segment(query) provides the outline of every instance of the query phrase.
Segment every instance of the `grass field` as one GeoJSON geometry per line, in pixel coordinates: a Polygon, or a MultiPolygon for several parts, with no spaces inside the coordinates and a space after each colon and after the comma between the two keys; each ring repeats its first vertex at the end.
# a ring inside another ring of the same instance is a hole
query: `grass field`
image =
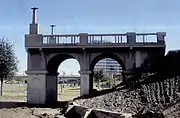
{"type": "MultiPolygon", "coordinates": [[[[26,89],[27,85],[25,84],[3,84],[3,96],[0,96],[0,101],[22,101],[22,102],[26,101],[27,92],[26,89]]],[[[75,97],[79,96],[80,94],[80,87],[76,87],[72,88],[74,87],[65,86],[62,90],[62,91],[61,93],[61,88],[59,84],[58,87],[58,101],[62,101],[71,100],[75,97]]]]}
{"type": "MultiPolygon", "coordinates": [[[[26,102],[27,100],[27,85],[25,84],[3,84],[3,96],[0,96],[0,101],[11,101],[26,102]]],[[[65,83],[63,90],[62,88],[62,93],[61,90],[61,84],[58,84],[58,93],[57,98],[58,96],[58,101],[63,101],[72,100],[74,98],[79,96],[80,94],[80,88],[79,86],[73,87],[67,86],[65,83]]],[[[99,89],[96,87],[96,83],[94,83],[94,89],[99,89]]],[[[101,91],[104,88],[100,88],[101,91]]]]}
{"type": "Polygon", "coordinates": [[[62,92],[61,93],[60,86],[59,84],[58,86],[58,101],[72,100],[74,98],[79,96],[80,94],[80,87],[73,87],[75,88],[67,86],[64,87],[62,92]]]}

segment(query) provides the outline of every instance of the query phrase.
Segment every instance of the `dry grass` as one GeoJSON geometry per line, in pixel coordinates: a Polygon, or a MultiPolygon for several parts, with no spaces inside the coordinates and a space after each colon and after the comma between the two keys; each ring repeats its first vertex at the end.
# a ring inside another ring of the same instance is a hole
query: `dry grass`
{"type": "MultiPolygon", "coordinates": [[[[20,107],[19,102],[26,102],[26,93],[27,95],[26,86],[27,88],[26,84],[4,84],[3,89],[3,96],[0,96],[0,118],[41,118],[45,117],[44,115],[49,118],[53,118],[58,116],[60,118],[64,118],[63,116],[59,115],[60,108],[53,108],[55,109],[50,108],[46,108],[32,107],[21,106],[20,107]]],[[[59,100],[69,100],[78,95],[80,93],[77,91],[73,92],[71,89],[72,92],[68,92],[70,91],[70,87],[65,87],[61,95],[58,95],[59,100]]],[[[58,87],[58,91],[60,94],[60,87],[58,87]]]]}
{"type": "MultiPolygon", "coordinates": [[[[26,89],[27,85],[25,84],[4,84],[3,87],[3,96],[0,96],[0,101],[13,101],[24,102],[26,101],[27,91],[26,89]]],[[[62,90],[62,91],[61,93],[61,88],[59,84],[58,86],[58,101],[62,101],[71,100],[76,97],[80,95],[80,87],[76,87],[72,88],[74,87],[65,86],[62,90]]]]}
{"type": "Polygon", "coordinates": [[[62,101],[71,100],[74,98],[79,96],[80,94],[80,87],[73,87],[75,88],[67,86],[64,87],[62,92],[61,93],[60,85],[58,85],[58,101],[62,101]]]}
{"type": "MultiPolygon", "coordinates": [[[[11,101],[26,102],[27,92],[27,85],[25,84],[3,84],[3,96],[0,96],[0,101],[11,101]]],[[[77,87],[72,87],[65,85],[66,86],[62,89],[62,93],[61,90],[61,86],[62,85],[58,84],[58,101],[63,101],[72,100],[74,98],[79,96],[80,94],[80,87],[76,86],[77,87]]],[[[95,86],[94,84],[94,89],[99,89],[95,86]]],[[[101,91],[104,88],[100,88],[101,91]]]]}
{"type": "Polygon", "coordinates": [[[3,96],[0,96],[0,100],[3,101],[17,101],[22,102],[26,101],[26,84],[3,84],[3,96]]]}

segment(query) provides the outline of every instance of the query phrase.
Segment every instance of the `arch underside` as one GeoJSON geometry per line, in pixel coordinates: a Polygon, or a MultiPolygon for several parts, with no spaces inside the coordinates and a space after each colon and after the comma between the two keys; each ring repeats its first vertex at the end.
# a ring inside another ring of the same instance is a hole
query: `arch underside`
{"type": "Polygon", "coordinates": [[[126,68],[126,67],[124,63],[116,54],[108,53],[103,53],[99,55],[94,58],[91,63],[89,67],[89,70],[92,71],[93,71],[94,68],[97,63],[101,60],[106,58],[110,58],[118,62],[124,71],[126,68]]]}
{"type": "MultiPolygon", "coordinates": [[[[48,75],[46,75],[46,94],[47,95],[46,97],[48,102],[51,101],[56,101],[57,97],[57,75],[53,75],[58,73],[57,72],[57,71],[60,64],[64,61],[68,59],[77,59],[77,60],[79,63],[80,66],[84,61],[81,62],[81,59],[78,59],[80,58],[84,58],[82,57],[84,56],[78,55],[77,56],[82,56],[78,58],[75,56],[77,55],[70,54],[61,54],[61,53],[52,57],[48,62],[46,68],[48,72],[48,75]]],[[[108,58],[114,59],[116,61],[120,64],[123,70],[125,69],[125,66],[123,62],[118,56],[118,55],[110,53],[102,53],[94,58],[91,62],[88,70],[93,71],[94,68],[97,62],[101,60],[101,59],[108,58]]],[[[91,94],[92,91],[93,93],[93,73],[88,74],[90,75],[86,75],[87,79],[85,79],[81,78],[81,86],[80,95],[87,95],[91,94]]],[[[85,75],[81,76],[84,77],[84,76],[85,75]]],[[[88,64],[88,59],[87,62],[88,64]]]]}
{"type": "Polygon", "coordinates": [[[56,55],[50,59],[48,63],[47,64],[46,68],[49,74],[50,73],[57,73],[58,68],[60,64],[64,61],[68,59],[74,59],[76,58],[69,54],[58,54],[56,55]]]}

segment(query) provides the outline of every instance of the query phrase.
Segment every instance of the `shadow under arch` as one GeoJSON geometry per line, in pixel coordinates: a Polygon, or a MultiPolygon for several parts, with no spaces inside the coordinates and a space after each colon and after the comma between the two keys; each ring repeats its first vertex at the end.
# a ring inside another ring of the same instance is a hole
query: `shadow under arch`
{"type": "Polygon", "coordinates": [[[93,71],[94,68],[96,64],[97,63],[101,60],[105,58],[109,58],[113,59],[118,62],[121,66],[123,70],[127,70],[126,69],[124,62],[123,63],[122,59],[120,59],[117,55],[110,53],[103,53],[99,55],[94,58],[91,63],[89,67],[89,70],[92,71],[93,71]]]}
{"type": "Polygon", "coordinates": [[[50,73],[57,73],[58,68],[60,64],[64,61],[68,59],[75,59],[78,61],[79,65],[80,65],[79,61],[78,60],[79,59],[77,59],[73,56],[69,54],[58,54],[54,56],[48,61],[46,68],[49,74],[50,73]]]}
{"type": "Polygon", "coordinates": [[[70,54],[63,54],[59,53],[61,54],[57,54],[52,57],[48,62],[46,66],[47,72],[48,72],[46,76],[46,102],[50,104],[56,103],[57,102],[59,97],[58,96],[58,73],[59,75],[58,70],[58,68],[62,62],[68,59],[76,59],[79,64],[80,67],[80,65],[79,60],[77,58],[70,54]]]}
{"type": "Polygon", "coordinates": [[[90,77],[91,81],[90,86],[93,87],[93,74],[94,76],[93,70],[96,64],[101,60],[105,58],[109,58],[113,59],[119,63],[122,68],[123,72],[122,73],[123,83],[126,79],[126,77],[124,72],[126,69],[126,67],[123,61],[121,61],[123,60],[119,58],[116,54],[110,53],[103,53],[97,56],[92,60],[90,64],[89,69],[91,72],[90,77]]]}

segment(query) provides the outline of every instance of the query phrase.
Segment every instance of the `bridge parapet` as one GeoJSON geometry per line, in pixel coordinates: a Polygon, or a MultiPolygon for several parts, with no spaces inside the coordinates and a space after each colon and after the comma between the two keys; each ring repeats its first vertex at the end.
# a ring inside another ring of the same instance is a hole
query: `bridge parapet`
{"type": "Polygon", "coordinates": [[[149,33],[140,33],[128,32],[124,34],[92,34],[82,33],[78,34],[60,35],[50,35],[34,34],[26,35],[25,38],[25,45],[26,47],[51,46],[51,45],[64,46],[71,45],[71,46],[75,45],[82,46],[88,46],[97,45],[95,46],[102,45],[120,45],[124,46],[133,45],[165,45],[165,43],[164,39],[166,35],[166,33],[165,32],[149,33]]]}
{"type": "Polygon", "coordinates": [[[133,44],[138,43],[142,43],[149,44],[147,43],[154,44],[164,43],[164,38],[166,35],[166,33],[165,32],[149,33],[141,33],[127,32],[129,33],[121,34],[89,34],[83,33],[75,35],[43,35],[42,45],[43,44],[79,44],[114,44],[124,44],[128,43],[133,44]]]}

